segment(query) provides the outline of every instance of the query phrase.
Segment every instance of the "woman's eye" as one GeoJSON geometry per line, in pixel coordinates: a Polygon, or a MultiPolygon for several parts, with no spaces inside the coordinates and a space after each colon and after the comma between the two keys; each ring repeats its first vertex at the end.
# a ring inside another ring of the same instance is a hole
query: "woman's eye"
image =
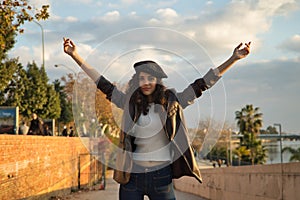
{"type": "Polygon", "coordinates": [[[155,82],[156,78],[153,76],[146,77],[142,76],[140,77],[139,78],[140,83],[141,82],[146,81],[151,82],[155,82]]]}
{"type": "Polygon", "coordinates": [[[154,82],[155,81],[155,77],[148,77],[148,81],[150,82],[154,82]]]}

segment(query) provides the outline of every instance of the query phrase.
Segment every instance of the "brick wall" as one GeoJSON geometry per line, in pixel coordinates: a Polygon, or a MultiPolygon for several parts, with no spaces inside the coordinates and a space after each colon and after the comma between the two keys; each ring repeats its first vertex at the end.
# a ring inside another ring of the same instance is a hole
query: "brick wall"
{"type": "Polygon", "coordinates": [[[99,177],[97,173],[98,169],[101,165],[95,158],[89,155],[87,150],[79,138],[74,137],[64,137],[13,135],[0,135],[0,200],[13,199],[48,199],[52,196],[60,195],[70,193],[72,189],[78,189],[78,182],[83,187],[89,184],[99,177]],[[80,176],[78,176],[78,170],[80,167],[80,176]]]}

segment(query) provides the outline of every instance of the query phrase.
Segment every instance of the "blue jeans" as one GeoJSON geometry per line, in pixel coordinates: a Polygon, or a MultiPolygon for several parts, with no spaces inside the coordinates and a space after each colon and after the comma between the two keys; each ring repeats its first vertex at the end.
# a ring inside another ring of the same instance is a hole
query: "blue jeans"
{"type": "Polygon", "coordinates": [[[119,194],[119,200],[144,200],[144,194],[148,196],[150,200],[175,200],[174,188],[172,181],[172,170],[170,165],[166,166],[166,167],[153,171],[148,168],[143,168],[144,172],[140,173],[131,173],[130,179],[128,183],[120,185],[119,194]]]}

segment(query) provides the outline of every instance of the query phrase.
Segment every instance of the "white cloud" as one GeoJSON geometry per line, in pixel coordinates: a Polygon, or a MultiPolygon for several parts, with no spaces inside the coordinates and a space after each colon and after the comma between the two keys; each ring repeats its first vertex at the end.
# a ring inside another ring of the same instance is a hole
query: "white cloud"
{"type": "Polygon", "coordinates": [[[195,38],[196,34],[196,32],[192,30],[188,31],[185,31],[185,34],[190,37],[193,38],[195,38]]]}
{"type": "Polygon", "coordinates": [[[298,34],[295,35],[290,38],[286,40],[282,43],[279,46],[279,47],[284,49],[287,50],[294,52],[300,53],[300,35],[298,34]]]}
{"type": "Polygon", "coordinates": [[[268,16],[272,16],[276,14],[284,15],[289,13],[297,8],[297,2],[294,0],[279,0],[275,1],[271,0],[259,0],[257,4],[257,9],[264,13],[268,16]]]}
{"type": "Polygon", "coordinates": [[[35,8],[40,9],[44,4],[50,4],[50,2],[46,2],[46,3],[44,1],[36,0],[30,0],[28,3],[35,8]]]}
{"type": "MultiPolygon", "coordinates": [[[[89,4],[94,3],[93,0],[74,0],[72,1],[77,2],[83,4],[89,4]]],[[[66,3],[70,2],[68,1],[70,0],[66,0],[66,3]]]]}
{"type": "Polygon", "coordinates": [[[179,23],[179,16],[176,11],[170,8],[165,8],[167,9],[158,9],[156,12],[156,16],[153,18],[147,21],[152,25],[166,25],[168,26],[173,25],[179,23]]]}
{"type": "Polygon", "coordinates": [[[59,16],[52,13],[51,15],[50,13],[50,16],[48,20],[53,21],[59,21],[63,18],[59,16]]]}
{"type": "Polygon", "coordinates": [[[155,12],[163,19],[170,19],[177,18],[178,16],[178,15],[175,10],[174,10],[170,8],[165,8],[167,9],[160,9],[155,12]]]}
{"type": "Polygon", "coordinates": [[[115,10],[115,11],[108,12],[101,18],[103,21],[110,22],[118,21],[120,18],[120,14],[119,12],[115,10]]]}
{"type": "Polygon", "coordinates": [[[79,20],[79,19],[73,16],[69,16],[65,18],[65,22],[69,22],[73,23],[74,22],[78,22],[79,20]]]}
{"type": "Polygon", "coordinates": [[[148,22],[153,25],[159,25],[160,23],[160,21],[159,20],[155,18],[151,18],[148,22]]]}
{"type": "Polygon", "coordinates": [[[253,45],[253,48],[259,48],[262,44],[259,34],[267,33],[272,26],[274,16],[278,14],[283,8],[285,13],[289,12],[292,9],[288,6],[296,2],[292,0],[280,0],[275,2],[266,0],[252,1],[248,0],[242,1],[233,1],[213,13],[204,13],[196,18],[185,19],[185,21],[180,23],[179,27],[183,30],[189,30],[188,33],[196,33],[193,38],[201,44],[208,48],[209,53],[214,57],[232,49],[236,45],[241,42],[245,42],[252,41],[253,45]]]}
{"type": "Polygon", "coordinates": [[[11,51],[9,55],[11,56],[9,57],[19,57],[19,62],[23,64],[25,66],[28,64],[26,63],[33,61],[35,57],[32,53],[29,47],[27,46],[20,46],[19,48],[15,48],[11,51]]]}
{"type": "Polygon", "coordinates": [[[93,50],[93,48],[89,45],[84,44],[80,44],[78,45],[81,50],[80,50],[83,56],[88,56],[93,50]]]}
{"type": "Polygon", "coordinates": [[[137,2],[137,0],[121,0],[122,3],[127,4],[133,4],[137,2]]]}
{"type": "Polygon", "coordinates": [[[206,3],[206,5],[212,5],[213,3],[213,1],[212,0],[208,0],[206,3]]]}
{"type": "Polygon", "coordinates": [[[169,7],[173,7],[174,5],[175,4],[176,4],[178,0],[169,0],[167,1],[163,0],[161,1],[155,1],[155,3],[154,3],[150,1],[146,1],[143,3],[147,4],[144,6],[148,9],[157,9],[169,7]]]}
{"type": "Polygon", "coordinates": [[[128,14],[131,16],[136,16],[136,12],[134,11],[133,11],[128,14]]]}

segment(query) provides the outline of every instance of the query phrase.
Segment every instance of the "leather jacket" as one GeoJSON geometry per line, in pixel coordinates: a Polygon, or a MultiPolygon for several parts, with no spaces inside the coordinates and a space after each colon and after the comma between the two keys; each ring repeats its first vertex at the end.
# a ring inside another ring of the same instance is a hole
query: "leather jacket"
{"type": "MultiPolygon", "coordinates": [[[[202,95],[202,92],[206,90],[214,84],[220,77],[213,75],[213,80],[208,81],[210,82],[205,81],[205,77],[196,80],[180,93],[178,93],[174,90],[166,90],[165,93],[168,102],[165,106],[160,105],[161,109],[158,111],[166,134],[170,142],[173,153],[172,168],[173,178],[179,178],[183,176],[188,176],[195,177],[202,184],[202,180],[199,168],[195,159],[193,150],[189,142],[187,128],[184,120],[183,111],[184,108],[193,103],[194,100],[202,95]],[[168,111],[173,110],[171,114],[168,111]]],[[[132,164],[132,158],[131,153],[135,150],[134,137],[130,134],[128,134],[139,117],[141,113],[137,112],[136,105],[129,103],[129,97],[118,89],[101,75],[97,82],[97,88],[101,90],[105,94],[107,99],[114,103],[115,105],[124,110],[119,145],[118,144],[119,149],[117,153],[116,164],[116,168],[114,171],[114,178],[118,183],[125,184],[129,181],[132,164]]]]}

